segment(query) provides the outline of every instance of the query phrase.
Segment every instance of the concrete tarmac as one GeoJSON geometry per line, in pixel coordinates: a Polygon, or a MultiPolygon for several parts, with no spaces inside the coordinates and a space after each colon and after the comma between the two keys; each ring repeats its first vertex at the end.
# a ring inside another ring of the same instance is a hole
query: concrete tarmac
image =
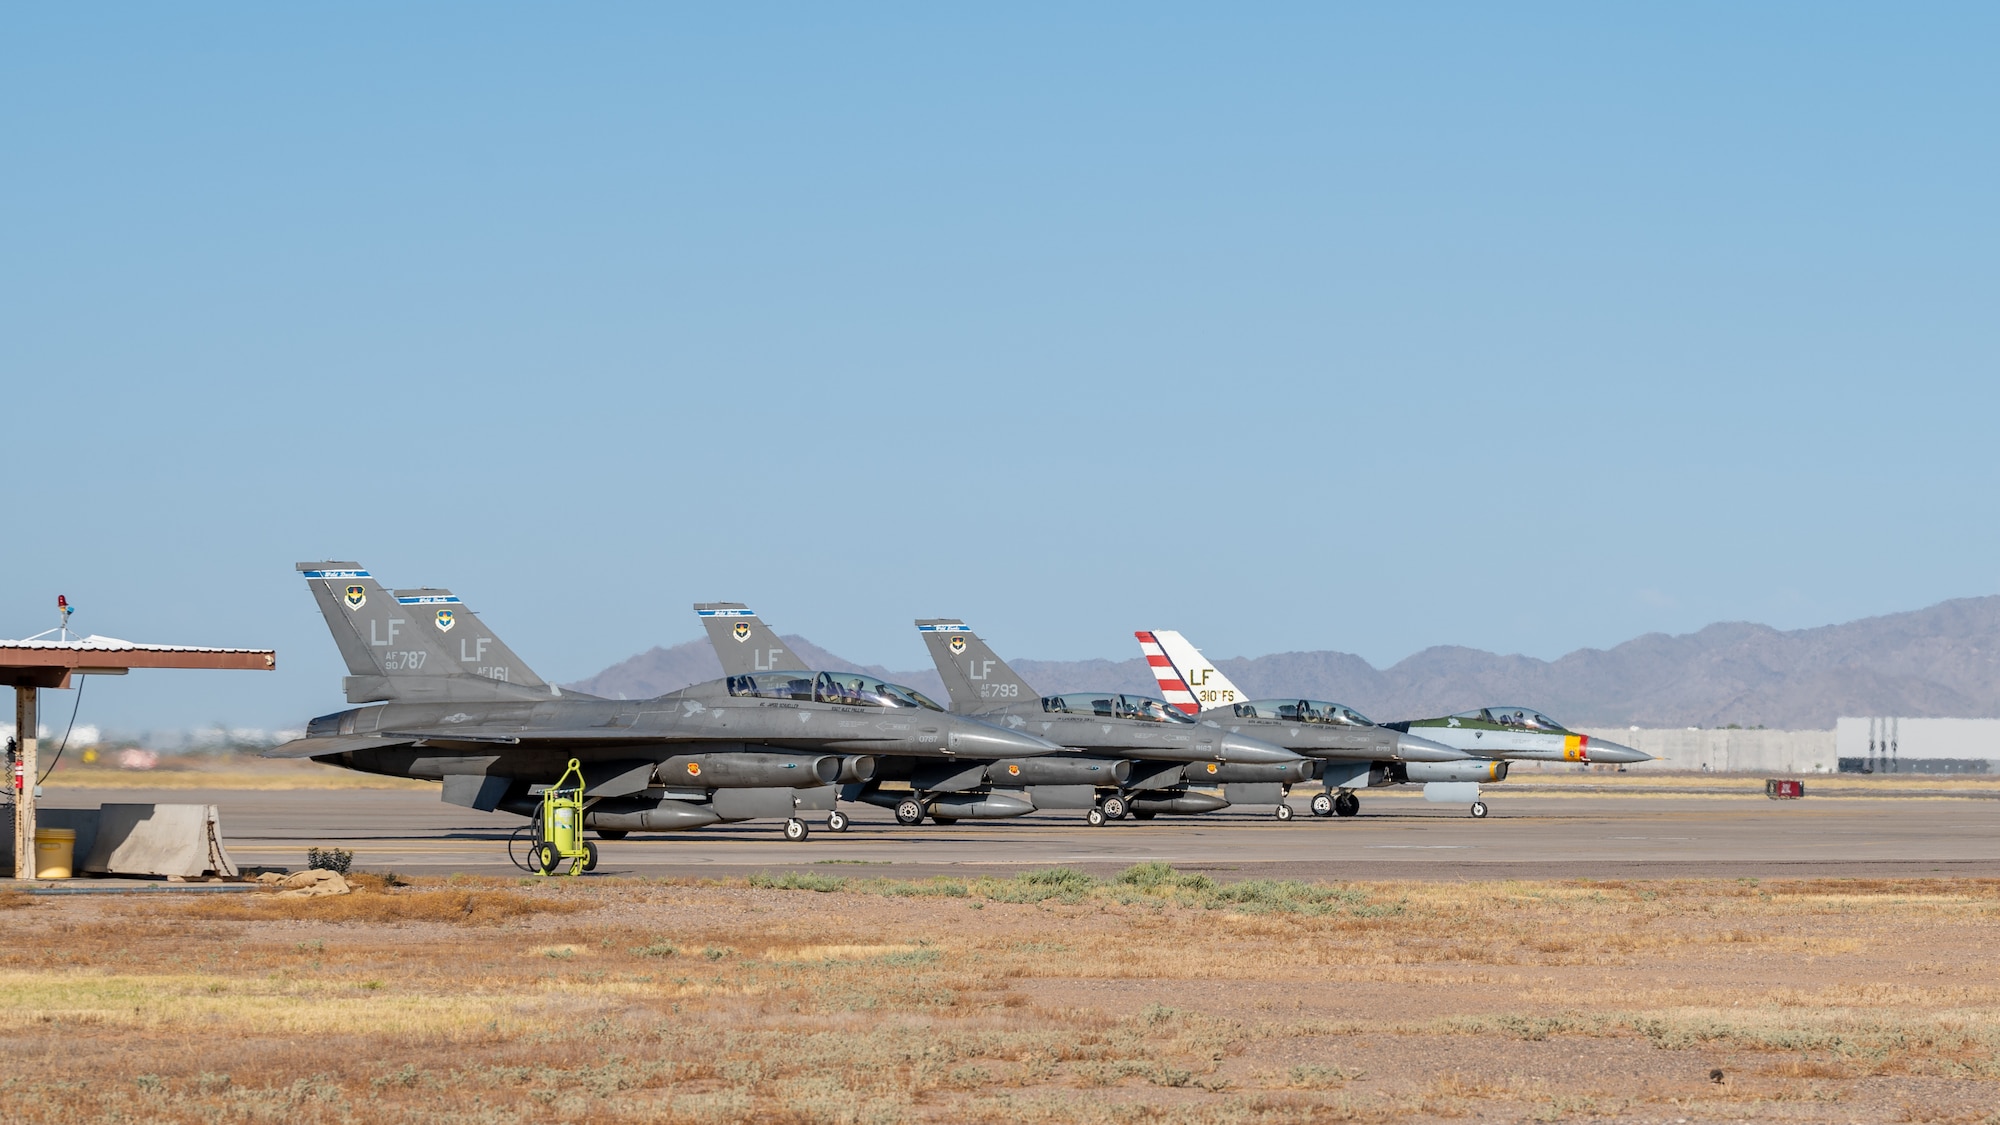
{"type": "MultiPolygon", "coordinates": [[[[1087,826],[1081,812],[1045,812],[1013,820],[902,827],[886,809],[844,805],[853,823],[844,834],[825,830],[823,812],[808,819],[813,834],[801,844],[783,840],[780,821],[759,821],[602,842],[602,875],[722,877],[791,870],[858,876],[1004,875],[1028,868],[1067,864],[1102,874],[1154,859],[1224,879],[1275,878],[1342,880],[1740,877],[2000,877],[2000,799],[1966,797],[1852,797],[1773,801],[1761,797],[1511,794],[1498,785],[1487,790],[1490,817],[1473,820],[1460,805],[1429,805],[1415,793],[1364,794],[1359,817],[1320,819],[1306,814],[1304,795],[1294,798],[1295,819],[1281,823],[1266,809],[1087,826]]],[[[311,846],[351,848],[357,869],[419,874],[519,874],[508,860],[508,841],[524,820],[442,804],[434,792],[399,790],[74,790],[52,792],[44,803],[58,808],[124,801],[218,804],[226,846],[239,865],[302,868],[311,846]]]]}

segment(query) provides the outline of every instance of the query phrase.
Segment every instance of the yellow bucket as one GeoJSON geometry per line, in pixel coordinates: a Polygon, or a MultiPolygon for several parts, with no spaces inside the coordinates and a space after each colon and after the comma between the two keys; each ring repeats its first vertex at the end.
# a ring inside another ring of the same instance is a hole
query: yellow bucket
{"type": "Polygon", "coordinates": [[[59,828],[37,829],[35,836],[36,866],[36,879],[67,879],[72,877],[76,834],[73,829],[59,828]]]}

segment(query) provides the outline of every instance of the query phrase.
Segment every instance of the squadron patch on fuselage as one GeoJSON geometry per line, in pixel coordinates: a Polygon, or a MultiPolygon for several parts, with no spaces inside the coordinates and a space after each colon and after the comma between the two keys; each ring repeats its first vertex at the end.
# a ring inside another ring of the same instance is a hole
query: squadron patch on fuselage
{"type": "Polygon", "coordinates": [[[366,587],[359,585],[348,585],[345,590],[345,602],[351,610],[357,610],[365,606],[366,596],[366,587]]]}
{"type": "Polygon", "coordinates": [[[746,641],[749,637],[751,632],[750,627],[746,622],[739,622],[734,626],[733,633],[734,639],[740,642],[746,641]]]}
{"type": "Polygon", "coordinates": [[[454,611],[447,609],[438,609],[435,616],[437,628],[441,631],[449,632],[455,626],[455,616],[454,611]]]}
{"type": "Polygon", "coordinates": [[[950,651],[955,655],[962,655],[966,647],[966,642],[962,636],[953,636],[949,642],[950,651]]]}
{"type": "Polygon", "coordinates": [[[696,777],[700,775],[701,771],[700,763],[691,761],[686,764],[686,769],[689,776],[696,777]]]}

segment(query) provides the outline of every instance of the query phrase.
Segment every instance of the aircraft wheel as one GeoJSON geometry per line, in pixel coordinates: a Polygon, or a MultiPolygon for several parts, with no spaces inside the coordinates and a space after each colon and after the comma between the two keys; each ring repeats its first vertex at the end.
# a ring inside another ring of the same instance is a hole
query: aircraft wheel
{"type": "Polygon", "coordinates": [[[1317,817],[1330,817],[1334,815],[1335,802],[1332,796],[1323,792],[1313,796],[1310,803],[1310,812],[1317,817]]]}
{"type": "Polygon", "coordinates": [[[805,822],[797,818],[791,818],[786,821],[783,831],[785,838],[792,842],[799,842],[805,840],[809,834],[809,829],[805,822]]]}
{"type": "Polygon", "coordinates": [[[599,850],[594,842],[584,841],[585,855],[582,870],[586,872],[594,871],[597,867],[599,862],[599,850]]]}
{"type": "Polygon", "coordinates": [[[546,841],[536,845],[533,854],[536,870],[542,875],[552,875],[561,862],[561,857],[554,844],[546,841]]]}
{"type": "Polygon", "coordinates": [[[835,809],[829,813],[826,823],[827,830],[835,832],[843,832],[849,827],[849,818],[843,813],[835,809]]]}
{"type": "Polygon", "coordinates": [[[925,810],[923,804],[914,798],[909,798],[900,802],[895,809],[895,815],[898,823],[907,826],[913,826],[921,824],[925,815],[925,810]]]}
{"type": "Polygon", "coordinates": [[[1093,827],[1105,825],[1108,819],[1102,807],[1092,807],[1086,814],[1087,823],[1093,827]]]}
{"type": "Polygon", "coordinates": [[[1127,815],[1128,807],[1126,800],[1117,794],[1108,795],[1101,803],[1100,806],[1107,818],[1114,820],[1122,819],[1127,815]]]}
{"type": "Polygon", "coordinates": [[[1294,810],[1287,804],[1281,803],[1275,807],[1275,818],[1283,823],[1294,819],[1294,810]]]}
{"type": "Polygon", "coordinates": [[[1470,815],[1475,818],[1483,818],[1487,817],[1489,810],[1487,805],[1482,801],[1475,801],[1470,808],[1470,815]]]}
{"type": "Polygon", "coordinates": [[[629,834],[627,830],[606,830],[600,829],[595,831],[600,840],[615,841],[625,839],[629,834]]]}
{"type": "Polygon", "coordinates": [[[1149,821],[1155,818],[1158,814],[1153,811],[1134,811],[1132,814],[1135,819],[1145,821],[1149,821]]]}
{"type": "Polygon", "coordinates": [[[1351,817],[1358,814],[1360,802],[1357,795],[1350,793],[1342,793],[1334,800],[1334,812],[1340,817],[1351,817]]]}

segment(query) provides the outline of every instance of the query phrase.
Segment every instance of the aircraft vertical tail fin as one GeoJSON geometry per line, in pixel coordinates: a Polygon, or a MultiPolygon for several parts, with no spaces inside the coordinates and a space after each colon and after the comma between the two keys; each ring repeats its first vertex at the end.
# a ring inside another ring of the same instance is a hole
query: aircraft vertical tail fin
{"type": "Polygon", "coordinates": [[[973,714],[1000,709],[1030,699],[1038,699],[1040,695],[989,648],[968,626],[958,619],[926,619],[915,622],[949,694],[952,711],[973,714]]]}
{"type": "MultiPolygon", "coordinates": [[[[296,564],[314,597],[350,673],[344,682],[349,701],[356,703],[405,698],[411,680],[438,680],[458,671],[420,629],[395,598],[364,569],[348,560],[296,564]]],[[[429,696],[434,692],[420,691],[414,694],[429,696]]]]}
{"type": "Polygon", "coordinates": [[[812,670],[810,665],[797,655],[743,603],[697,603],[694,608],[728,677],[778,670],[812,670]]]}
{"type": "Polygon", "coordinates": [[[537,697],[550,689],[525,687],[467,674],[442,643],[435,617],[421,618],[417,611],[430,608],[420,604],[406,605],[379,584],[368,571],[350,560],[297,563],[351,674],[342,682],[348,701],[356,704],[387,701],[464,701],[537,697]]]}
{"type": "Polygon", "coordinates": [[[550,695],[561,694],[540,677],[449,589],[433,588],[395,590],[396,603],[410,616],[414,627],[425,633],[445,654],[456,672],[529,688],[546,689],[550,695]]]}
{"type": "Polygon", "coordinates": [[[1135,631],[1136,637],[1166,700],[1186,713],[1195,714],[1204,709],[1231,704],[1248,698],[1217,668],[1178,632],[1169,630],[1135,631]]]}

